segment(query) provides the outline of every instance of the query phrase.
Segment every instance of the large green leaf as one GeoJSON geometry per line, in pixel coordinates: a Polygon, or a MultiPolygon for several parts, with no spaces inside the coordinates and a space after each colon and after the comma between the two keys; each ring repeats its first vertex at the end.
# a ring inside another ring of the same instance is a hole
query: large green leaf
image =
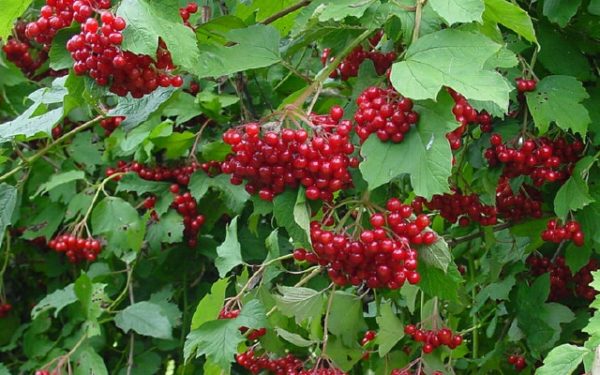
{"type": "Polygon", "coordinates": [[[537,34],[541,48],[538,57],[539,62],[551,73],[557,75],[567,75],[572,76],[582,81],[588,80],[592,77],[589,60],[581,51],[577,44],[578,39],[571,35],[565,34],[549,25],[550,24],[541,23],[536,25],[537,34]]]}
{"type": "Polygon", "coordinates": [[[452,256],[449,250],[448,245],[444,239],[440,237],[431,245],[420,247],[419,254],[421,260],[428,264],[438,268],[446,272],[450,263],[452,262],[452,256]]]}
{"type": "Polygon", "coordinates": [[[582,0],[571,0],[567,1],[563,0],[545,0],[543,3],[543,14],[551,21],[557,24],[562,27],[565,27],[573,16],[576,14],[578,9],[581,4],[582,0]]]}
{"type": "Polygon", "coordinates": [[[253,25],[247,28],[231,30],[226,35],[227,39],[234,44],[229,46],[202,45],[199,64],[191,71],[201,78],[206,77],[227,75],[241,71],[269,66],[278,63],[281,59],[279,52],[279,47],[280,39],[279,34],[273,26],[253,25]]]}
{"type": "Polygon", "coordinates": [[[17,1],[13,0],[0,0],[0,9],[3,9],[0,13],[0,39],[6,40],[6,38],[10,35],[13,28],[13,24],[25,11],[29,6],[33,0],[21,0],[17,1]]]}
{"type": "Polygon", "coordinates": [[[328,321],[328,328],[329,332],[342,339],[343,343],[350,346],[355,341],[357,333],[362,330],[366,329],[366,325],[363,317],[362,306],[362,300],[354,294],[341,291],[336,291],[332,300],[328,321]]]}
{"type": "Polygon", "coordinates": [[[365,12],[376,0],[366,0],[362,1],[352,0],[338,0],[334,2],[326,2],[322,7],[318,8],[318,19],[321,21],[326,21],[330,20],[337,21],[341,21],[345,18],[350,16],[360,18],[365,12]]]}
{"type": "Polygon", "coordinates": [[[83,171],[75,170],[54,174],[50,177],[49,181],[45,183],[40,185],[37,190],[33,197],[46,193],[64,184],[74,181],[80,180],[85,178],[85,174],[83,171]]]}
{"type": "Polygon", "coordinates": [[[40,314],[46,311],[51,309],[55,309],[54,316],[57,317],[59,312],[65,307],[78,301],[74,288],[74,284],[70,284],[63,289],[59,289],[49,294],[45,297],[32,309],[31,313],[32,319],[36,319],[40,314]]]}
{"type": "Polygon", "coordinates": [[[148,227],[147,241],[151,248],[156,249],[160,249],[162,243],[172,244],[181,242],[183,238],[184,226],[183,217],[174,211],[170,211],[160,217],[159,221],[150,224],[148,227]]]}
{"type": "Polygon", "coordinates": [[[84,346],[75,352],[72,359],[73,363],[73,375],[108,375],[109,373],[102,357],[96,352],[92,346],[84,346]]]}
{"type": "Polygon", "coordinates": [[[179,15],[179,2],[175,0],[150,1],[144,0],[125,0],[120,3],[117,13],[127,21],[127,27],[123,32],[123,49],[144,55],[155,56],[160,38],[164,41],[172,57],[174,64],[188,71],[194,71],[200,60],[199,52],[195,35],[192,29],[184,25],[179,15]]]}
{"type": "Polygon", "coordinates": [[[126,230],[131,224],[136,222],[140,219],[136,209],[132,207],[129,203],[120,198],[114,197],[107,197],[100,202],[92,211],[91,220],[94,233],[102,234],[117,230],[126,230]]]}
{"type": "Polygon", "coordinates": [[[423,262],[419,262],[418,271],[421,276],[421,280],[418,285],[424,293],[431,297],[437,297],[459,303],[459,297],[458,293],[461,287],[463,280],[455,264],[451,263],[446,273],[438,268],[428,265],[423,262]]]}
{"type": "Polygon", "coordinates": [[[219,191],[223,200],[223,201],[230,210],[235,213],[241,213],[250,196],[245,190],[243,186],[231,184],[227,175],[221,175],[214,177],[209,177],[204,171],[200,171],[194,174],[193,174],[190,180],[189,189],[191,193],[196,200],[201,200],[210,188],[219,191]]]}
{"type": "Polygon", "coordinates": [[[485,10],[483,18],[497,24],[500,24],[512,30],[523,37],[528,41],[537,43],[535,32],[532,21],[526,11],[522,9],[517,5],[506,0],[485,0],[485,10]]]}
{"type": "Polygon", "coordinates": [[[564,375],[570,375],[577,369],[583,360],[583,357],[591,351],[586,348],[568,344],[563,344],[551,350],[543,361],[543,366],[537,369],[536,374],[539,375],[555,375],[559,374],[564,375]]]}
{"type": "Polygon", "coordinates": [[[312,289],[300,287],[294,287],[278,286],[278,290],[281,295],[275,295],[275,299],[279,310],[283,314],[290,317],[294,317],[297,323],[299,324],[308,319],[314,319],[319,317],[322,313],[323,303],[324,301],[322,293],[312,289]]]}
{"type": "Polygon", "coordinates": [[[450,25],[457,23],[466,23],[475,21],[482,22],[482,16],[485,7],[483,0],[430,0],[429,2],[434,11],[439,15],[450,25]]]}
{"type": "Polygon", "coordinates": [[[205,295],[199,302],[191,321],[191,330],[194,330],[198,328],[203,324],[217,317],[223,305],[229,280],[226,278],[216,281],[212,286],[210,292],[205,295]]]}
{"type": "Polygon", "coordinates": [[[570,211],[580,210],[589,204],[595,202],[594,198],[590,195],[588,185],[583,178],[583,172],[587,173],[587,171],[596,160],[594,157],[585,157],[577,163],[571,176],[561,187],[557,193],[554,200],[554,205],[555,213],[563,220],[565,220],[567,215],[570,211]]]}
{"type": "Polygon", "coordinates": [[[435,99],[442,87],[447,86],[452,88],[469,99],[492,102],[504,109],[508,109],[510,87],[506,80],[497,72],[492,67],[486,66],[486,62],[500,50],[501,46],[481,34],[450,29],[446,29],[422,37],[408,48],[404,60],[393,65],[390,79],[394,87],[402,94],[412,99],[435,99]]]}
{"type": "Polygon", "coordinates": [[[404,337],[404,328],[401,320],[397,317],[392,308],[392,302],[388,302],[381,305],[380,310],[380,314],[376,319],[379,328],[377,332],[376,342],[379,348],[378,352],[380,357],[383,357],[388,354],[393,347],[404,337]]]}
{"type": "Polygon", "coordinates": [[[236,217],[227,225],[226,234],[226,239],[217,249],[218,258],[214,261],[219,273],[220,277],[223,277],[235,267],[243,263],[241,252],[241,246],[238,240],[238,217],[236,217]]]}
{"type": "Polygon", "coordinates": [[[119,98],[117,106],[108,112],[108,116],[125,116],[125,120],[123,120],[120,126],[121,127],[126,130],[130,130],[148,119],[151,114],[155,112],[158,108],[172,96],[175,91],[172,87],[166,88],[161,87],[140,99],[135,99],[130,96],[119,98]]]}
{"type": "Polygon", "coordinates": [[[527,103],[537,128],[543,133],[547,131],[551,122],[555,122],[557,126],[564,130],[568,130],[585,135],[588,127],[591,121],[587,110],[581,102],[589,96],[582,84],[573,77],[567,76],[548,76],[538,82],[536,91],[526,93],[527,103]]]}
{"type": "Polygon", "coordinates": [[[414,107],[421,117],[416,127],[410,130],[403,142],[396,144],[390,142],[382,143],[374,134],[362,145],[361,152],[365,160],[359,165],[364,179],[368,182],[370,191],[405,173],[410,175],[415,194],[431,199],[433,195],[449,191],[448,177],[450,177],[452,155],[450,147],[445,135],[457,126],[451,111],[452,101],[448,94],[443,94],[437,102],[428,101],[414,107]]]}
{"type": "Polygon", "coordinates": [[[301,246],[308,247],[310,246],[309,236],[307,233],[306,228],[301,227],[298,223],[298,221],[304,224],[305,220],[303,210],[306,210],[306,206],[302,198],[299,199],[299,193],[289,189],[275,197],[273,201],[273,212],[278,225],[284,227],[295,243],[301,246]]]}
{"type": "Polygon", "coordinates": [[[116,325],[126,333],[131,330],[141,335],[164,339],[170,339],[172,336],[172,326],[170,322],[160,305],[146,301],[142,301],[129,306],[117,314],[114,320],[116,325]]]}

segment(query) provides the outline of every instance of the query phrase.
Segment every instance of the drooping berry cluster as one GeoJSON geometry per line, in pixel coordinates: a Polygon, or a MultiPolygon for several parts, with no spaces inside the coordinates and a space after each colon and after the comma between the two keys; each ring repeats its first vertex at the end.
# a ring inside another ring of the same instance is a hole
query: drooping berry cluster
{"type": "MultiPolygon", "coordinates": [[[[369,45],[366,49],[360,45],[355,48],[350,53],[330,75],[330,78],[340,78],[345,81],[352,77],[358,76],[358,72],[361,64],[368,59],[372,60],[377,74],[381,75],[386,72],[397,58],[397,54],[393,51],[385,53],[375,50],[383,36],[383,31],[378,31],[373,37],[369,39],[369,45]]],[[[324,48],[321,57],[321,61],[324,66],[333,61],[334,57],[330,56],[332,51],[328,48],[324,48]]]]}
{"type": "Polygon", "coordinates": [[[246,124],[240,129],[230,129],[223,136],[224,141],[232,147],[232,152],[221,166],[222,173],[231,174],[231,184],[240,185],[246,180],[245,190],[252,194],[257,194],[261,199],[269,201],[289,187],[295,188],[301,185],[306,187],[306,197],[312,200],[321,199],[329,201],[333,198],[333,193],[349,187],[353,181],[348,168],[358,166],[358,159],[349,156],[355,151],[350,139],[351,125],[349,121],[341,120],[344,111],[338,106],[333,106],[328,116],[311,116],[311,130],[295,129],[268,130],[257,123],[246,124]]]}
{"type": "Polygon", "coordinates": [[[446,135],[452,149],[456,150],[460,148],[462,144],[462,137],[467,130],[469,124],[479,124],[481,131],[486,132],[492,132],[492,117],[485,111],[477,112],[468,102],[465,97],[450,88],[449,91],[455,103],[453,107],[452,111],[456,119],[460,124],[459,127],[446,135]]]}
{"type": "Polygon", "coordinates": [[[10,38],[5,45],[2,46],[2,50],[6,55],[8,60],[14,64],[25,74],[31,77],[39,67],[41,67],[48,57],[47,51],[37,51],[26,41],[21,41],[15,38],[10,38]]]}
{"type": "Polygon", "coordinates": [[[12,311],[13,307],[10,303],[0,303],[0,318],[4,318],[5,317],[12,311]]]}
{"type": "Polygon", "coordinates": [[[412,337],[413,340],[423,344],[422,351],[427,354],[433,352],[438,346],[444,345],[451,349],[454,349],[462,343],[463,339],[461,335],[453,334],[452,330],[445,328],[437,330],[425,330],[417,328],[415,325],[406,325],[404,328],[404,332],[412,337]]]}
{"type": "Polygon", "coordinates": [[[524,356],[517,354],[512,354],[507,358],[507,362],[514,367],[514,369],[518,372],[522,371],[527,365],[526,361],[524,356]]]}
{"type": "Polygon", "coordinates": [[[281,375],[346,375],[343,371],[333,368],[321,368],[305,369],[303,361],[290,354],[280,358],[271,358],[266,354],[259,356],[251,349],[243,353],[236,355],[236,362],[253,374],[257,374],[263,372],[270,374],[281,375]]]}
{"type": "Polygon", "coordinates": [[[82,32],[74,36],[67,42],[67,49],[75,61],[74,68],[75,73],[79,75],[87,74],[102,86],[110,85],[110,90],[117,95],[124,96],[130,93],[135,98],[139,98],[154,91],[159,87],[181,87],[184,81],[179,75],[171,76],[169,72],[175,68],[170,54],[162,40],[160,41],[156,56],[156,62],[152,57],[145,55],[137,55],[127,51],[123,51],[120,46],[123,40],[122,30],[126,27],[125,20],[107,11],[101,14],[101,24],[94,18],[88,18],[81,26],[82,32]]]}
{"type": "Polygon", "coordinates": [[[466,195],[456,190],[453,192],[433,196],[431,201],[427,201],[423,198],[419,197],[414,200],[412,205],[416,212],[421,212],[421,207],[425,206],[430,210],[438,210],[441,216],[446,220],[452,223],[458,222],[462,226],[466,226],[473,222],[477,223],[484,226],[495,225],[497,222],[497,212],[496,207],[483,204],[475,193],[466,195]]]}
{"type": "Polygon", "coordinates": [[[192,28],[192,26],[189,21],[191,15],[197,13],[198,11],[198,4],[194,2],[189,2],[186,7],[183,7],[179,9],[179,14],[183,21],[186,26],[192,28]]]}
{"type": "MultiPolygon", "coordinates": [[[[573,290],[571,289],[573,277],[569,269],[566,265],[564,257],[558,256],[553,262],[550,258],[532,255],[527,258],[527,263],[530,268],[530,273],[535,276],[539,276],[550,272],[550,288],[549,301],[559,301],[567,299],[573,296],[573,290]]],[[[587,269],[579,272],[575,276],[580,275],[579,280],[587,280],[587,276],[584,276],[589,272],[587,269]]],[[[583,285],[586,287],[589,285],[583,285]]]]}
{"type": "Polygon", "coordinates": [[[311,238],[313,246],[313,252],[298,248],[293,254],[296,260],[327,266],[328,274],[334,283],[341,285],[358,285],[365,283],[368,288],[382,288],[399,289],[407,280],[411,285],[420,282],[420,276],[417,270],[417,252],[414,247],[418,245],[432,245],[437,239],[436,234],[429,229],[430,219],[425,214],[414,217],[412,208],[401,203],[398,199],[392,198],[387,203],[387,212],[371,214],[370,220],[373,230],[364,230],[355,238],[344,232],[338,233],[325,229],[320,222],[311,222],[311,238]]]}
{"type": "Polygon", "coordinates": [[[119,127],[121,123],[121,122],[126,118],[122,116],[119,116],[115,117],[111,117],[103,119],[100,122],[101,127],[105,130],[105,135],[110,135],[115,129],[119,127]]]}
{"type": "Polygon", "coordinates": [[[64,234],[56,237],[49,241],[48,246],[55,251],[59,253],[64,253],[69,261],[72,263],[77,263],[85,261],[92,262],[96,260],[98,255],[102,250],[102,245],[99,240],[92,238],[83,238],[73,234],[64,234]]]}
{"type": "Polygon", "coordinates": [[[530,176],[536,186],[541,186],[546,182],[565,181],[570,175],[574,165],[580,158],[585,145],[578,139],[570,143],[564,138],[558,138],[554,140],[544,137],[524,140],[520,146],[512,147],[507,144],[503,144],[502,137],[498,134],[493,134],[490,139],[491,147],[484,152],[490,167],[503,166],[503,176],[512,178],[524,175],[530,176]]]}
{"type": "Polygon", "coordinates": [[[527,184],[523,184],[517,193],[513,192],[510,181],[507,177],[500,177],[496,191],[496,207],[498,212],[498,216],[508,221],[519,221],[528,217],[539,218],[542,216],[542,199],[541,192],[533,186],[527,184]]]}
{"type": "Polygon", "coordinates": [[[586,299],[584,300],[592,301],[598,293],[595,289],[590,286],[590,283],[594,280],[591,272],[596,271],[600,268],[599,262],[592,258],[588,263],[588,264],[578,271],[573,278],[575,285],[575,294],[580,297],[586,299]]]}
{"type": "Polygon", "coordinates": [[[403,142],[405,136],[418,121],[419,116],[413,109],[413,102],[409,99],[402,96],[392,88],[384,89],[377,87],[369,87],[363,91],[356,101],[358,108],[355,114],[354,118],[356,122],[356,132],[363,143],[368,138],[370,134],[376,133],[378,137],[381,141],[391,141],[395,143],[403,142]]]}
{"type": "Polygon", "coordinates": [[[187,243],[190,248],[194,248],[197,244],[197,236],[205,222],[205,218],[203,214],[199,214],[197,204],[195,200],[189,192],[186,192],[180,195],[180,187],[177,183],[170,186],[170,191],[175,195],[171,206],[176,209],[178,213],[183,216],[184,230],[184,236],[187,240],[187,243]]]}
{"type": "Polygon", "coordinates": [[[519,77],[521,78],[516,78],[516,84],[518,92],[521,93],[530,92],[535,91],[537,85],[537,81],[534,79],[527,79],[523,78],[519,77]]]}
{"type": "Polygon", "coordinates": [[[162,165],[152,166],[146,165],[136,162],[132,162],[128,163],[123,161],[119,161],[116,168],[108,168],[105,175],[110,176],[117,173],[130,172],[134,172],[141,178],[146,180],[155,181],[173,182],[183,186],[187,186],[193,173],[202,168],[200,164],[193,162],[184,165],[171,167],[162,165]]]}
{"type": "Polygon", "coordinates": [[[548,220],[547,227],[541,234],[542,239],[547,242],[559,243],[563,241],[571,240],[576,246],[583,246],[585,239],[584,234],[579,223],[576,221],[569,221],[562,225],[555,220],[548,220]]]}

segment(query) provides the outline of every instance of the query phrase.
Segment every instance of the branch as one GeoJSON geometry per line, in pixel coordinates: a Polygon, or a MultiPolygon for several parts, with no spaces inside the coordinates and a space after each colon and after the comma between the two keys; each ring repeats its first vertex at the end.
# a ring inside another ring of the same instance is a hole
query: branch
{"type": "MultiPolygon", "coordinates": [[[[446,241],[450,247],[452,247],[464,242],[467,242],[477,238],[482,237],[483,233],[479,231],[479,232],[474,233],[460,237],[448,239],[446,241]]],[[[507,222],[496,226],[491,229],[495,232],[503,230],[509,228],[515,224],[511,222],[507,222]]]]}
{"type": "MultiPolygon", "coordinates": [[[[135,340],[135,336],[133,330],[130,334],[130,339],[129,352],[127,364],[127,375],[130,375],[134,365],[134,358],[135,340]]],[[[128,286],[130,305],[132,305],[135,303],[132,283],[129,283],[128,286]]],[[[132,270],[129,264],[127,266],[128,274],[132,274],[132,270]]]]}
{"type": "Polygon", "coordinates": [[[422,19],[422,8],[426,2],[428,0],[416,0],[415,15],[415,21],[413,33],[412,38],[412,43],[413,43],[419,38],[421,21],[422,19]]]}
{"type": "Polygon", "coordinates": [[[279,19],[284,17],[293,12],[310,4],[312,0],[303,0],[287,8],[280,11],[280,12],[276,13],[262,21],[261,24],[267,25],[274,22],[279,19]]]}

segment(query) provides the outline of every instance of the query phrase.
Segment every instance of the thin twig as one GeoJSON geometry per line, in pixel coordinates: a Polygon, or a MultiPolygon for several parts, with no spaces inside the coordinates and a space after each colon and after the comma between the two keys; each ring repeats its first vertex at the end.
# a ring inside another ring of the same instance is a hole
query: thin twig
{"type": "Polygon", "coordinates": [[[427,0],[416,0],[415,15],[415,20],[412,38],[412,43],[416,43],[414,42],[419,38],[421,22],[422,18],[422,9],[425,4],[427,0]]]}
{"type": "MultiPolygon", "coordinates": [[[[461,243],[470,241],[471,240],[478,238],[482,236],[482,232],[477,232],[471,234],[460,237],[449,239],[446,240],[446,241],[450,247],[455,246],[461,243]]],[[[491,229],[495,232],[500,231],[511,227],[513,224],[512,222],[508,222],[496,226],[491,229]]]]}
{"type": "Polygon", "coordinates": [[[334,285],[331,291],[331,293],[328,301],[327,308],[324,320],[323,333],[323,339],[321,355],[323,358],[326,354],[327,347],[328,341],[328,322],[331,309],[336,287],[334,285]]]}
{"type": "Polygon", "coordinates": [[[284,17],[293,12],[310,4],[312,0],[303,0],[287,8],[280,11],[280,12],[276,13],[262,21],[261,24],[267,25],[274,22],[279,19],[284,17]]]}
{"type": "MultiPolygon", "coordinates": [[[[134,358],[135,340],[135,336],[133,330],[130,334],[130,338],[129,351],[127,365],[127,375],[131,375],[132,370],[134,365],[134,358]]],[[[128,283],[129,299],[131,305],[133,305],[135,302],[132,282],[128,283]]],[[[129,264],[127,264],[128,275],[133,273],[129,264]]]]}

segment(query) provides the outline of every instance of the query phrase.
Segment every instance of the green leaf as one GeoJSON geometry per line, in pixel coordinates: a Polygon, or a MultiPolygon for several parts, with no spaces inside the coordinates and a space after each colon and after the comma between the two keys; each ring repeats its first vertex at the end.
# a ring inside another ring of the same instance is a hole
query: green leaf
{"type": "Polygon", "coordinates": [[[94,166],[102,165],[102,143],[95,141],[93,133],[89,132],[81,132],[76,135],[71,143],[67,147],[68,154],[74,161],[85,166],[87,171],[92,172],[96,171],[94,166]]]}
{"type": "Polygon", "coordinates": [[[344,371],[350,371],[361,359],[364,352],[362,348],[358,347],[354,342],[352,346],[344,344],[342,340],[335,336],[330,336],[328,341],[327,354],[332,360],[334,362],[335,366],[344,371]]]}
{"type": "Polygon", "coordinates": [[[210,292],[205,295],[199,302],[191,321],[191,330],[198,329],[203,324],[211,320],[214,320],[218,315],[223,305],[229,280],[227,278],[216,281],[212,286],[210,292]]]}
{"type": "Polygon", "coordinates": [[[136,173],[127,173],[119,180],[117,188],[117,192],[124,191],[130,192],[134,192],[140,196],[149,193],[157,195],[165,194],[169,190],[170,184],[166,182],[152,181],[143,179],[136,173]]]}
{"type": "Polygon", "coordinates": [[[294,190],[288,189],[274,198],[273,203],[273,212],[278,225],[284,227],[295,243],[305,247],[310,247],[310,241],[306,231],[296,221],[296,212],[299,216],[299,222],[302,219],[301,208],[297,208],[298,200],[298,193],[294,190]]]}
{"type": "Polygon", "coordinates": [[[448,245],[445,240],[440,236],[432,245],[426,246],[422,246],[419,251],[419,255],[422,261],[430,265],[440,269],[446,272],[450,263],[452,262],[452,256],[449,250],[448,245]]]}
{"type": "Polygon", "coordinates": [[[469,99],[492,102],[504,109],[508,109],[510,87],[504,78],[491,67],[485,66],[486,62],[500,50],[501,46],[481,34],[467,32],[450,29],[445,29],[420,38],[408,48],[404,60],[393,65],[390,79],[393,85],[401,94],[414,100],[423,99],[435,99],[438,93],[443,86],[451,87],[469,99]]]}
{"type": "Polygon", "coordinates": [[[88,317],[90,317],[90,305],[92,301],[92,297],[93,287],[91,280],[87,274],[82,273],[80,277],[75,281],[74,286],[74,292],[77,298],[81,304],[88,317]]]}
{"type": "Polygon", "coordinates": [[[376,342],[378,345],[378,352],[380,357],[382,358],[389,353],[392,348],[404,337],[404,328],[400,320],[393,311],[391,302],[386,302],[380,306],[380,314],[376,319],[379,328],[377,332],[376,342]]]}
{"type": "Polygon", "coordinates": [[[542,366],[536,370],[536,375],[557,375],[555,374],[567,375],[572,374],[582,362],[585,355],[591,351],[589,349],[569,344],[563,344],[551,350],[545,358],[542,366]]]}
{"type": "Polygon", "coordinates": [[[136,209],[132,207],[129,203],[120,198],[114,197],[106,197],[93,209],[91,217],[92,228],[94,233],[99,234],[108,233],[116,230],[125,231],[134,223],[139,221],[139,216],[136,209]]]}
{"type": "Polygon", "coordinates": [[[275,330],[278,336],[284,340],[296,346],[301,347],[309,347],[315,344],[316,342],[312,340],[308,340],[304,338],[300,335],[287,331],[281,328],[277,327],[275,330]]]}
{"type": "Polygon", "coordinates": [[[447,273],[437,268],[428,265],[421,261],[418,266],[418,271],[421,276],[421,280],[418,285],[429,297],[440,297],[440,298],[455,302],[459,302],[458,292],[461,288],[460,285],[463,281],[463,280],[455,264],[451,263],[447,273]]]}
{"type": "Polygon", "coordinates": [[[482,16],[485,7],[483,0],[430,0],[430,4],[434,11],[446,21],[448,25],[452,25],[456,23],[467,23],[475,21],[482,23],[482,16]]]}
{"type": "Polygon", "coordinates": [[[215,264],[219,272],[220,277],[225,277],[225,275],[235,267],[243,263],[241,252],[241,246],[238,240],[237,228],[238,218],[237,216],[227,225],[226,232],[226,240],[216,249],[218,256],[215,262],[215,264]]]}
{"type": "Polygon", "coordinates": [[[17,189],[14,187],[5,183],[1,183],[0,186],[0,248],[2,248],[2,243],[5,231],[5,230],[12,222],[12,216],[16,205],[17,197],[17,189]]]}
{"type": "Polygon", "coordinates": [[[568,23],[572,17],[576,14],[578,9],[581,4],[581,0],[571,0],[567,1],[561,0],[545,0],[543,3],[543,13],[551,22],[555,23],[564,28],[568,23]]]}
{"type": "Polygon", "coordinates": [[[0,9],[2,9],[2,12],[0,12],[0,39],[6,40],[9,35],[10,35],[13,28],[13,23],[26,11],[30,4],[31,4],[32,0],[21,0],[17,1],[13,0],[0,0],[0,9]]]}
{"type": "Polygon", "coordinates": [[[117,314],[114,320],[116,325],[126,333],[131,330],[141,335],[164,339],[172,339],[172,327],[167,317],[163,312],[159,305],[151,302],[143,301],[129,306],[117,314]]]}
{"type": "Polygon", "coordinates": [[[479,292],[475,298],[475,301],[473,309],[474,311],[478,311],[485,303],[488,299],[497,300],[507,300],[510,292],[516,283],[516,278],[512,275],[510,275],[505,278],[495,283],[490,284],[486,286],[479,292]]]}
{"type": "Polygon", "coordinates": [[[183,217],[174,211],[169,211],[169,212],[161,216],[159,220],[149,225],[148,230],[147,239],[148,243],[152,249],[160,249],[162,243],[172,244],[181,242],[183,239],[184,226],[183,217]]]}
{"type": "Polygon", "coordinates": [[[298,190],[296,202],[293,209],[294,221],[306,234],[307,238],[310,238],[310,216],[309,207],[306,199],[305,190],[302,188],[298,190]]]}
{"type": "Polygon", "coordinates": [[[56,174],[54,174],[51,176],[49,181],[39,186],[37,191],[33,196],[33,198],[39,195],[44,194],[64,184],[74,181],[85,179],[85,174],[83,171],[75,170],[65,172],[56,174]]]}
{"type": "Polygon", "coordinates": [[[359,167],[364,179],[368,182],[370,191],[405,173],[409,174],[416,195],[430,199],[434,195],[449,191],[448,179],[451,174],[451,167],[452,153],[445,134],[456,128],[457,124],[451,112],[452,101],[449,95],[443,94],[437,102],[428,101],[414,107],[420,114],[419,124],[408,132],[403,142],[396,144],[390,142],[382,143],[374,134],[361,146],[361,152],[364,159],[359,167]]]}
{"type": "Polygon", "coordinates": [[[146,95],[142,98],[138,99],[133,98],[130,96],[119,98],[117,106],[108,112],[108,116],[114,117],[119,116],[125,116],[126,118],[122,122],[120,127],[127,131],[132,129],[148,119],[150,115],[154,113],[158,108],[172,96],[175,91],[173,87],[165,88],[160,87],[150,94],[146,95]]]}
{"type": "Polygon", "coordinates": [[[49,52],[49,65],[51,69],[56,70],[68,69],[73,67],[74,62],[69,51],[66,48],[66,44],[71,37],[79,32],[80,28],[77,26],[59,30],[55,37],[52,39],[52,43],[49,52]]]}
{"type": "Polygon", "coordinates": [[[338,0],[334,2],[327,2],[319,7],[315,12],[318,16],[318,19],[323,22],[328,20],[341,21],[345,18],[350,16],[352,17],[361,18],[364,13],[376,0],[338,0]]]}
{"type": "Polygon", "coordinates": [[[513,31],[527,40],[531,42],[537,43],[535,32],[532,21],[526,11],[522,9],[517,5],[505,0],[485,0],[485,11],[483,16],[484,20],[488,20],[494,23],[500,24],[513,31]]]}
{"type": "Polygon", "coordinates": [[[573,77],[565,76],[548,76],[538,82],[536,91],[527,93],[526,96],[528,106],[537,128],[543,133],[547,132],[551,122],[555,122],[557,126],[566,131],[571,130],[584,136],[591,121],[587,110],[580,102],[589,97],[582,84],[573,77]]]}
{"type": "Polygon", "coordinates": [[[72,359],[73,365],[73,375],[107,375],[109,374],[103,359],[99,354],[95,352],[94,348],[90,346],[85,346],[77,350],[72,359]]]}
{"type": "Polygon", "coordinates": [[[275,27],[256,24],[242,29],[237,29],[229,31],[226,35],[228,41],[234,44],[231,46],[218,46],[205,44],[201,46],[200,60],[198,65],[192,72],[201,78],[212,76],[218,76],[229,75],[241,71],[265,67],[278,63],[281,59],[279,52],[280,37],[275,27]]]}
{"type": "Polygon", "coordinates": [[[588,80],[592,77],[590,64],[587,58],[581,51],[577,44],[579,39],[570,35],[561,33],[560,30],[556,30],[548,24],[542,23],[536,25],[537,35],[541,45],[541,49],[538,55],[538,59],[543,66],[550,72],[557,75],[567,75],[572,76],[582,81],[588,80]]]}
{"type": "Polygon", "coordinates": [[[281,295],[275,295],[276,304],[279,311],[286,316],[295,318],[296,323],[300,324],[307,319],[316,319],[321,316],[324,302],[322,293],[312,289],[301,287],[294,287],[278,286],[278,290],[281,295]]]}
{"type": "Polygon", "coordinates": [[[12,121],[6,122],[0,125],[0,142],[5,141],[20,135],[27,137],[31,137],[41,133],[50,134],[52,129],[63,117],[63,108],[57,108],[40,115],[33,116],[33,112],[40,106],[34,105],[28,110],[24,112],[12,121]]]}
{"type": "Polygon", "coordinates": [[[345,345],[350,345],[355,342],[358,331],[366,329],[366,325],[363,317],[362,304],[362,300],[354,294],[341,291],[336,291],[332,300],[328,321],[328,328],[329,332],[342,339],[345,345]]]}
{"type": "Polygon", "coordinates": [[[74,288],[74,284],[69,284],[68,286],[62,289],[59,289],[49,294],[40,301],[31,311],[31,315],[34,320],[43,313],[51,309],[55,309],[54,317],[57,317],[59,312],[65,307],[73,303],[77,302],[78,299],[75,293],[74,288]]]}
{"type": "Polygon", "coordinates": [[[1,362],[0,363],[0,375],[11,375],[11,374],[8,368],[1,362]]]}
{"type": "Polygon", "coordinates": [[[56,231],[60,225],[63,219],[65,214],[63,205],[51,203],[46,206],[43,209],[29,224],[29,228],[24,232],[23,237],[25,239],[33,239],[37,237],[44,236],[48,240],[56,231]]]}
{"type": "Polygon", "coordinates": [[[231,184],[227,175],[221,175],[214,177],[209,177],[204,171],[200,171],[193,174],[190,180],[189,189],[193,197],[197,200],[202,199],[211,188],[220,192],[224,202],[229,209],[235,213],[241,213],[250,196],[241,185],[235,185],[231,184]]]}
{"type": "Polygon", "coordinates": [[[597,159],[590,157],[585,157],[577,163],[571,176],[561,187],[557,193],[554,200],[554,207],[556,215],[565,221],[567,214],[571,211],[580,210],[589,204],[595,201],[589,193],[588,185],[583,178],[582,172],[587,172],[592,163],[594,163],[597,159]]]}
{"type": "Polygon", "coordinates": [[[589,13],[594,15],[599,16],[600,14],[600,0],[591,0],[589,4],[587,9],[589,13]]]}
{"type": "Polygon", "coordinates": [[[144,55],[155,56],[160,38],[164,41],[172,57],[174,64],[188,71],[194,71],[200,60],[200,56],[195,35],[192,29],[184,25],[179,15],[179,2],[175,0],[165,0],[158,2],[143,0],[125,0],[120,3],[117,14],[124,18],[127,23],[127,27],[123,32],[123,49],[144,55]]]}

